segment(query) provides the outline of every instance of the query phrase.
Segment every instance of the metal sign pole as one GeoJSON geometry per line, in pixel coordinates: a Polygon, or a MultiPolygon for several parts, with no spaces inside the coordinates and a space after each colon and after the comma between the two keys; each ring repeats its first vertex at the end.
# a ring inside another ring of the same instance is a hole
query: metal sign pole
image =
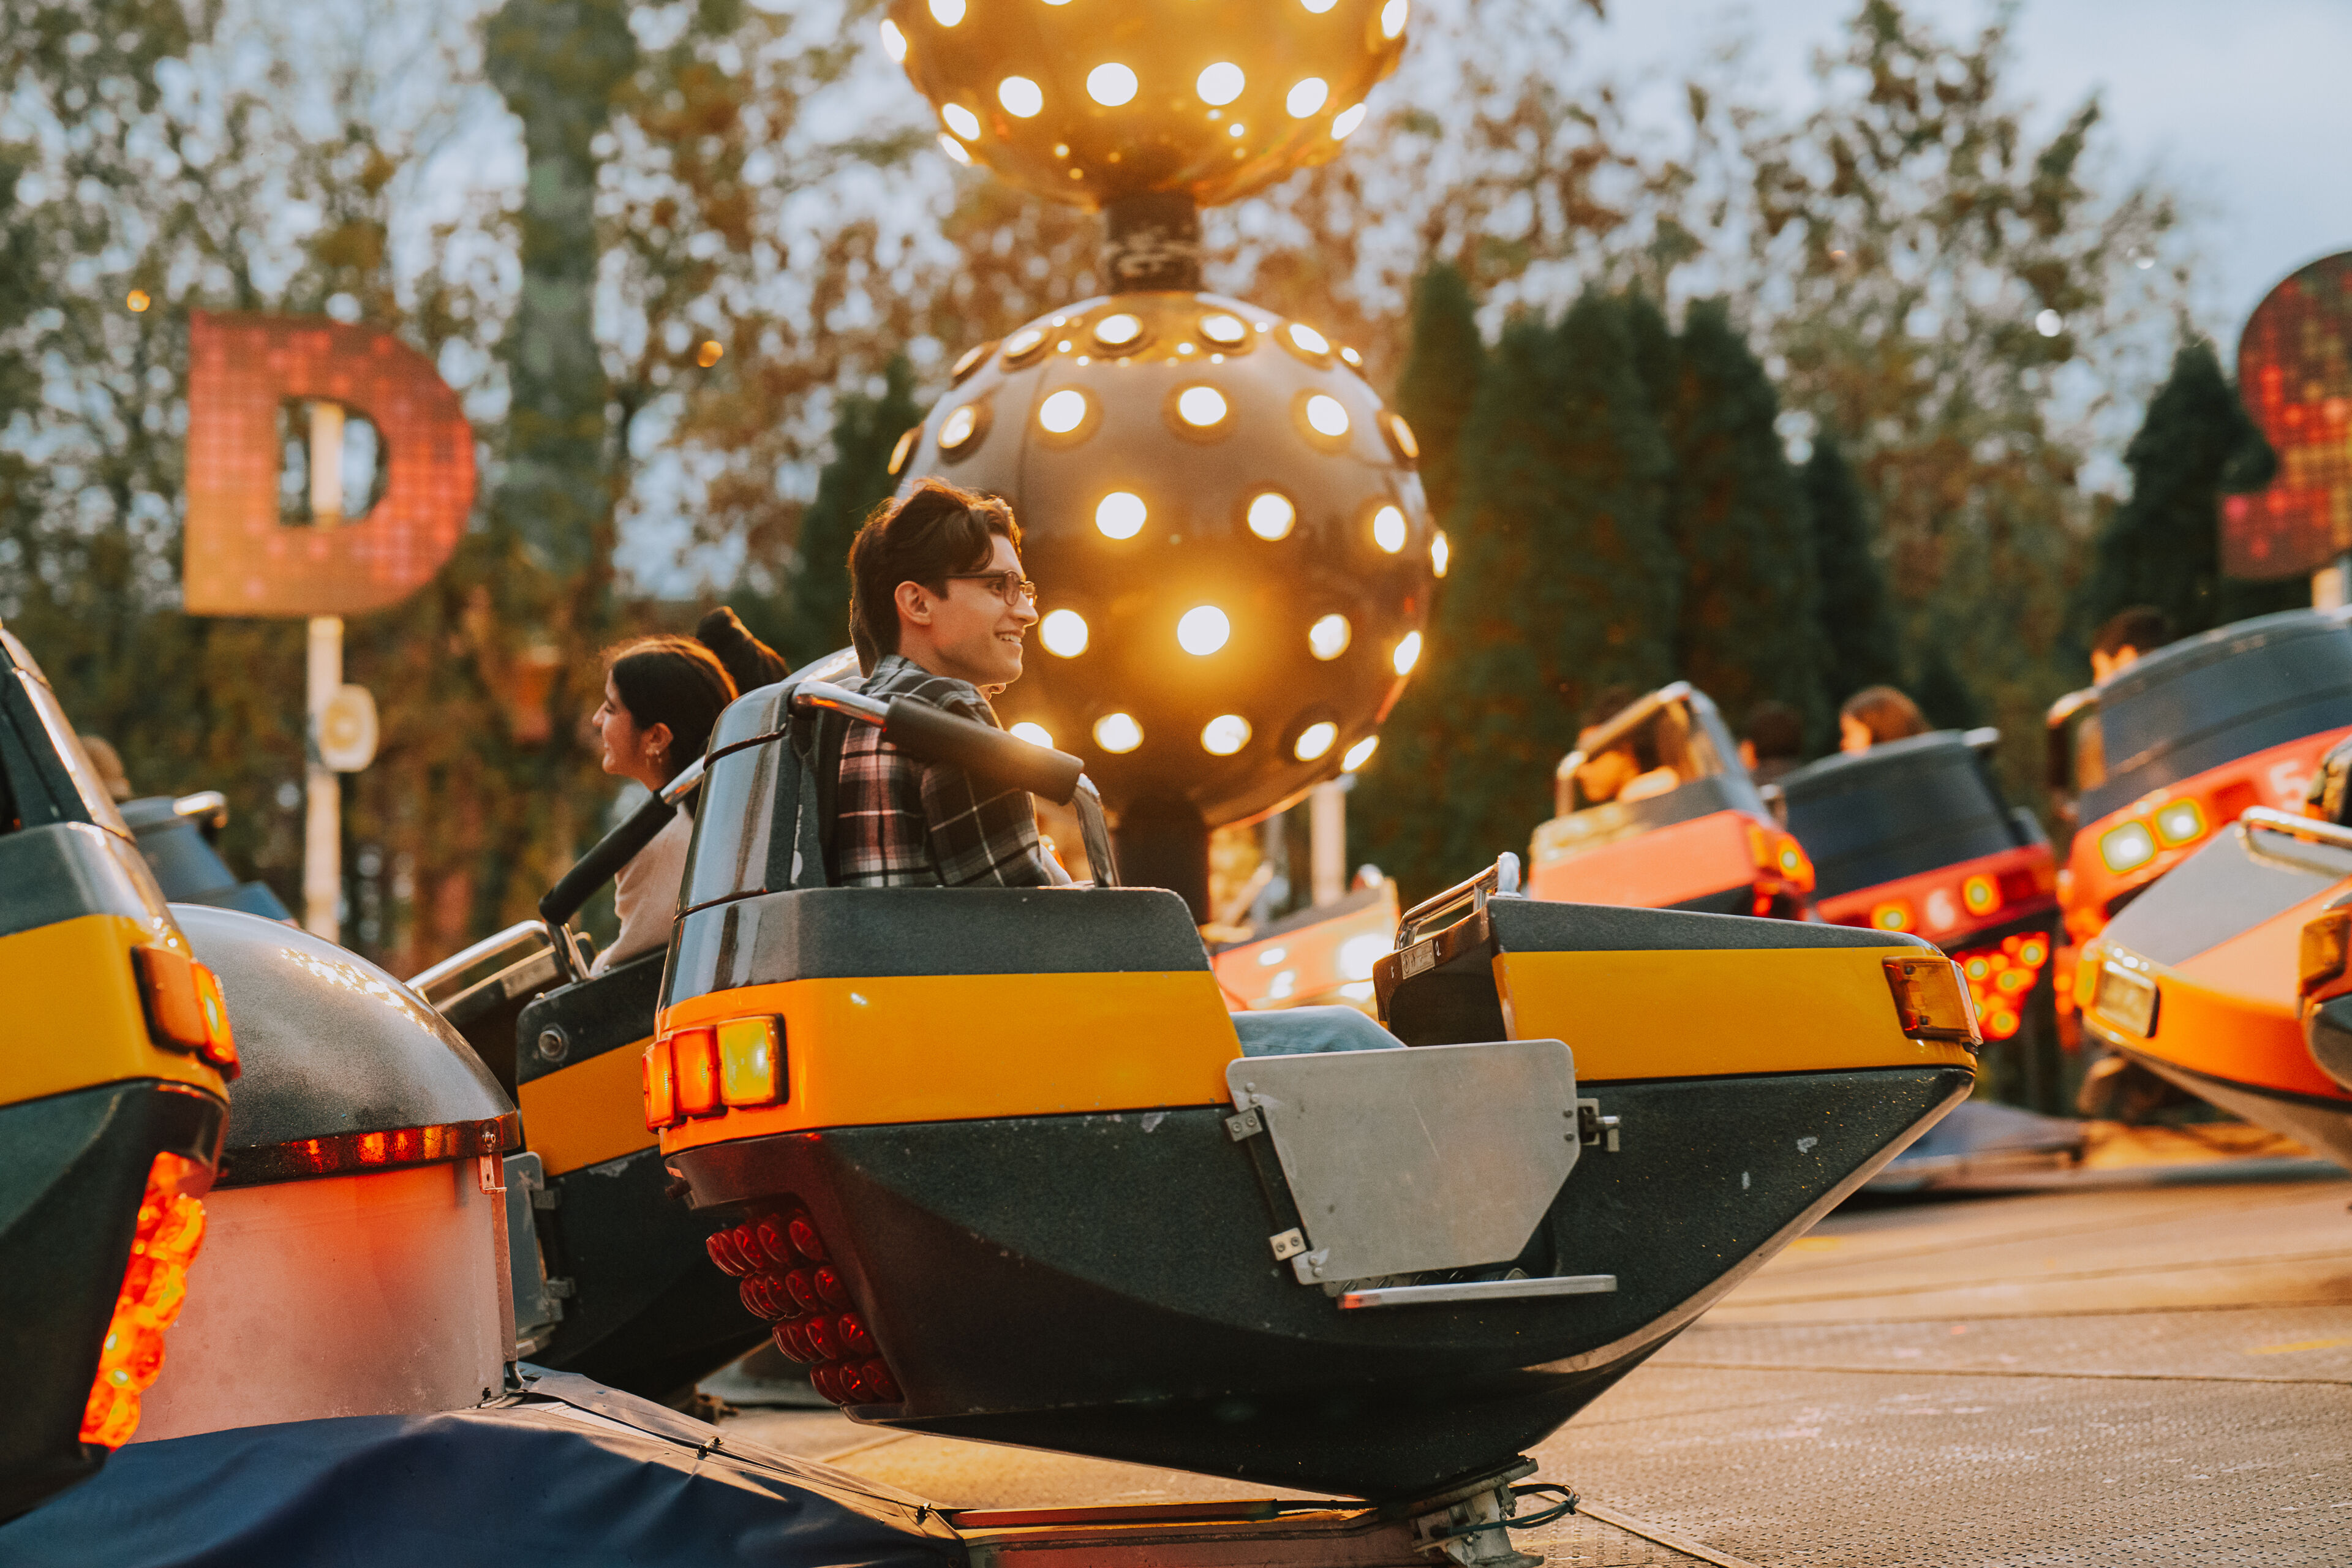
{"type": "MultiPolygon", "coordinates": [[[[307,675],[306,810],[303,873],[303,923],[306,930],[329,941],[340,941],[341,863],[340,779],[322,758],[320,747],[328,706],[342,685],[342,619],[338,616],[312,616],[309,621],[307,675]]],[[[314,525],[325,530],[340,524],[342,495],[341,459],[344,412],[340,405],[316,400],[309,405],[310,499],[314,525]]]]}

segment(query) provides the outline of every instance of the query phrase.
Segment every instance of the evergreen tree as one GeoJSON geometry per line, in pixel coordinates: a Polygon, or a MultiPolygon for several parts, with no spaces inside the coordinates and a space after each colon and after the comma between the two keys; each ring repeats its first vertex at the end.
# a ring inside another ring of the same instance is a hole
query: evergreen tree
{"type": "Polygon", "coordinates": [[[1885,570],[1877,552],[1877,528],[1835,435],[1823,430],[1802,470],[1802,485],[1811,519],[1818,587],[1818,623],[1821,630],[1822,697],[1832,711],[1856,690],[1874,684],[1900,684],[1902,678],[1901,640],[1885,570]]]}
{"type": "Polygon", "coordinates": [[[1362,847],[1400,881],[1408,901],[1460,878],[1505,849],[1522,851],[1533,826],[1549,813],[1552,769],[1573,744],[1586,702],[1611,683],[1653,688],[1671,677],[1677,566],[1660,519],[1669,453],[1636,371],[1634,338],[1622,300],[1588,292],[1553,329],[1533,319],[1513,321],[1490,357],[1463,437],[1455,566],[1433,627],[1424,690],[1444,702],[1427,734],[1370,769],[1357,795],[1362,847]]]}
{"type": "Polygon", "coordinates": [[[2164,611],[2182,637],[2246,616],[2310,602],[2305,583],[2253,584],[2223,580],[2220,568],[2220,497],[2266,484],[2276,468],[2275,455],[2240,402],[2210,343],[2200,339],[2183,345],[2124,457],[2133,480],[2130,498],[2112,511],[2095,540],[2094,567],[2083,598],[2080,624],[2087,636],[2117,609],[2146,604],[2164,611]]]}
{"type": "Polygon", "coordinates": [[[1486,350],[1475,322],[1475,303],[1461,273],[1449,264],[1434,262],[1415,279],[1412,291],[1410,341],[1393,405],[1413,431],[1420,449],[1417,465],[1431,512],[1441,527],[1449,526],[1458,489],[1458,454],[1462,431],[1476,395],[1486,350]]]}
{"type": "Polygon", "coordinates": [[[924,418],[915,399],[913,370],[902,353],[888,362],[880,397],[851,393],[838,398],[833,437],[834,454],[820,471],[816,493],[800,521],[796,569],[777,595],[761,597],[739,588],[731,600],[750,627],[797,667],[848,645],[849,582],[845,564],[851,540],[874,508],[890,496],[897,483],[887,471],[888,458],[901,435],[924,418]]]}
{"type": "Polygon", "coordinates": [[[1678,340],[1667,337],[1662,315],[1643,298],[1630,306],[1635,338],[1657,369],[1647,374],[1675,459],[1665,523],[1682,563],[1682,595],[1675,641],[1676,671],[1714,699],[1735,727],[1758,702],[1778,699],[1804,715],[1809,734],[1824,731],[1828,717],[1821,697],[1818,616],[1819,589],[1810,511],[1775,427],[1780,404],[1772,385],[1719,298],[1692,305],[1678,340]]]}
{"type": "Polygon", "coordinates": [[[1938,729],[1969,730],[1982,723],[1983,708],[1949,654],[1949,639],[1939,626],[1924,649],[1919,663],[1920,675],[1914,699],[1931,724],[1938,729]]]}

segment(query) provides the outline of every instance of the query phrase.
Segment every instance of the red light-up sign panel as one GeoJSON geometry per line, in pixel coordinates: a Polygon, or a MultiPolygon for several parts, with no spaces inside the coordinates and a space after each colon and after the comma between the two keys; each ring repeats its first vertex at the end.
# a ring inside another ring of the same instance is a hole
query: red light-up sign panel
{"type": "Polygon", "coordinates": [[[2221,569],[2230,575],[2253,580],[2311,574],[2352,548],[2352,252],[2314,261],[2281,283],[2256,308],[2244,329],[2239,350],[2240,394],[2280,458],[2278,478],[2261,492],[2224,498],[2221,569]]]}
{"type": "Polygon", "coordinates": [[[194,615],[269,616],[346,616],[391,606],[424,584],[454,552],[475,496],[474,438],[457,397],[425,357],[384,331],[323,320],[196,313],[192,317],[184,577],[184,608],[194,615]],[[385,449],[385,490],[365,516],[333,529],[284,526],[279,519],[280,407],[293,398],[339,403],[374,422],[385,449]]]}

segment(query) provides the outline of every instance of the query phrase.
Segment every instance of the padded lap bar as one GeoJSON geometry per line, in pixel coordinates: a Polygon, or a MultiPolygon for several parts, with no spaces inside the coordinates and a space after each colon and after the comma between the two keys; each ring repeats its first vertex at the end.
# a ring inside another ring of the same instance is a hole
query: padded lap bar
{"type": "Polygon", "coordinates": [[[677,922],[666,1005],[719,990],[800,979],[1042,973],[1207,972],[1207,953],[1181,897],[1160,889],[813,889],[759,895],[695,910],[677,922]]]}
{"type": "Polygon", "coordinates": [[[1494,899],[1486,905],[1496,947],[1505,952],[1696,951],[1842,947],[1930,946],[1924,939],[1899,932],[1822,923],[1732,915],[1515,899],[1494,899]]]}
{"type": "Polygon", "coordinates": [[[1233,1015],[1233,1020],[1244,1058],[1399,1048],[1406,1043],[1356,1009],[1340,1005],[1322,1005],[1233,1015]]]}

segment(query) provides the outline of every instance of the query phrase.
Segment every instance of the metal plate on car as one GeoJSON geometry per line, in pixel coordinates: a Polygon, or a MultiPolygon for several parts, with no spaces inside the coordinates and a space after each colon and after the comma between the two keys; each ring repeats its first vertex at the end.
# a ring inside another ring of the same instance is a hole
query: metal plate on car
{"type": "Polygon", "coordinates": [[[1580,1148],[1572,1053],[1559,1040],[1525,1040],[1240,1058],[1226,1068],[1235,1106],[1263,1115],[1300,1217],[1308,1249],[1292,1262],[1302,1282],[1337,1282],[1502,1263],[1521,1254],[1573,1167],[1580,1148]]]}

